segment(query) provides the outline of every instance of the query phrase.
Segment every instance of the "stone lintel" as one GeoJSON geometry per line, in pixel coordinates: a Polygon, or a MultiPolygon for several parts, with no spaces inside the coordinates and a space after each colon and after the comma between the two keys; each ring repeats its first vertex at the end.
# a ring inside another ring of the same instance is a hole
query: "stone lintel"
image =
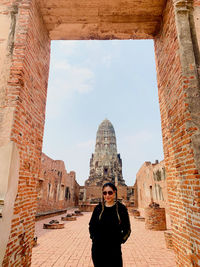
{"type": "Polygon", "coordinates": [[[101,0],[86,0],[82,1],[74,0],[60,0],[56,1],[48,0],[37,0],[45,24],[49,33],[50,38],[53,40],[69,40],[73,39],[78,40],[101,39],[105,40],[114,39],[152,39],[159,31],[163,10],[167,0],[137,0],[139,1],[125,0],[120,1],[112,0],[107,1],[101,0]]]}

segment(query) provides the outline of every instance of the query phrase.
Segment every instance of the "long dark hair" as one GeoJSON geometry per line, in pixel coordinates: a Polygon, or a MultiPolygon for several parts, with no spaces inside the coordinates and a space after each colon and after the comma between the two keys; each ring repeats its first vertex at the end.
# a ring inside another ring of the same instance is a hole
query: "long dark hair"
{"type": "MultiPolygon", "coordinates": [[[[117,216],[119,221],[119,225],[121,222],[121,221],[118,210],[118,203],[117,199],[118,201],[117,192],[117,188],[113,183],[109,182],[108,182],[104,184],[102,188],[102,192],[103,192],[103,190],[104,188],[109,186],[110,187],[112,188],[115,193],[116,209],[117,216]]],[[[103,193],[102,194],[102,210],[99,216],[99,220],[100,220],[104,211],[105,204],[104,200],[103,193]]]]}

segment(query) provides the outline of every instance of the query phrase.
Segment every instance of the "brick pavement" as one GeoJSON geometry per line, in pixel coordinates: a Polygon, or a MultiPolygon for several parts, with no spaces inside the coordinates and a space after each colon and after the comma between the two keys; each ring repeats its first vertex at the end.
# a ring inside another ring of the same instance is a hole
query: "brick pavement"
{"type": "MultiPolygon", "coordinates": [[[[84,216],[78,217],[76,221],[65,222],[65,229],[51,230],[42,229],[43,223],[47,223],[52,219],[56,219],[60,220],[61,215],[36,222],[36,234],[38,237],[38,245],[33,248],[32,261],[31,267],[91,267],[93,266],[91,258],[91,243],[88,231],[88,223],[92,213],[84,213],[84,216]]],[[[130,216],[132,231],[131,235],[127,242],[122,245],[124,267],[162,267],[172,267],[176,266],[175,261],[175,257],[173,251],[166,248],[164,237],[164,233],[161,231],[155,231],[145,230],[144,226],[144,222],[136,221],[134,217],[130,216]]]]}

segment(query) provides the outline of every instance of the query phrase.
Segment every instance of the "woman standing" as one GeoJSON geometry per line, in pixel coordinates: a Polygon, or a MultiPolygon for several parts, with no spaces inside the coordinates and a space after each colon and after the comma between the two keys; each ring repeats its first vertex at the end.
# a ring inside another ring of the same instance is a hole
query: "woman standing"
{"type": "Polygon", "coordinates": [[[94,210],[89,224],[89,228],[90,236],[92,240],[92,259],[95,267],[122,267],[123,265],[122,261],[121,244],[126,242],[131,232],[130,225],[129,216],[126,207],[117,200],[117,189],[115,185],[111,183],[107,183],[103,185],[102,192],[103,196],[102,203],[96,206],[94,210]]]}

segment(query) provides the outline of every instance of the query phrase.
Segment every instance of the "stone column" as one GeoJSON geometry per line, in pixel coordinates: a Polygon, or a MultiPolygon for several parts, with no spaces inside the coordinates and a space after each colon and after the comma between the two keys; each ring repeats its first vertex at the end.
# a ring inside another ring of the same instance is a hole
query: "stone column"
{"type": "Polygon", "coordinates": [[[50,42],[47,31],[43,23],[37,4],[35,0],[10,0],[1,2],[0,9],[0,76],[0,157],[6,157],[8,167],[6,172],[0,174],[0,179],[7,179],[4,188],[4,192],[0,195],[4,197],[0,221],[0,230],[6,221],[9,227],[6,236],[6,243],[0,247],[0,266],[30,266],[31,258],[31,252],[33,244],[36,206],[36,185],[38,181],[40,164],[45,115],[46,95],[49,68],[50,42]],[[6,212],[5,207],[10,206],[10,211],[6,212]],[[19,160],[11,160],[19,156],[19,160]],[[12,197],[13,201],[8,202],[12,197]],[[12,181],[15,176],[14,183],[12,181]]]}
{"type": "Polygon", "coordinates": [[[198,70],[199,47],[198,47],[195,34],[196,30],[193,21],[193,1],[167,1],[166,7],[163,14],[163,20],[161,30],[155,39],[155,47],[160,108],[163,140],[164,154],[166,167],[168,194],[173,235],[174,250],[176,254],[177,262],[178,266],[200,266],[200,257],[199,253],[200,249],[199,225],[200,221],[199,215],[200,209],[199,203],[200,179],[200,101],[200,94],[198,70]]]}

